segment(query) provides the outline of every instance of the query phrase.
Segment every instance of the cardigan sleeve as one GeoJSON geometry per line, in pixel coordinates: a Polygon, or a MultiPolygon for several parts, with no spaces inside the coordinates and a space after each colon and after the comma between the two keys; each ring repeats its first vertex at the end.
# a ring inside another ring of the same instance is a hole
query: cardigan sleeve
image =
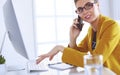
{"type": "Polygon", "coordinates": [[[79,51],[84,52],[88,52],[88,47],[89,49],[88,42],[88,35],[84,36],[86,37],[76,46],[79,48],[79,51]]]}
{"type": "Polygon", "coordinates": [[[65,48],[63,52],[62,59],[63,62],[66,63],[71,64],[75,66],[79,66],[83,67],[83,57],[86,53],[85,52],[81,52],[77,50],[70,48],[65,48]]]}

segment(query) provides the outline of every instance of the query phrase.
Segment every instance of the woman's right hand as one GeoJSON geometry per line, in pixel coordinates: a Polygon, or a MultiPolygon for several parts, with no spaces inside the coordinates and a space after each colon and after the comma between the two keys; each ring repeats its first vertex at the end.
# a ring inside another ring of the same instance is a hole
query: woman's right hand
{"type": "Polygon", "coordinates": [[[55,55],[59,52],[61,51],[62,53],[64,49],[64,47],[60,45],[58,45],[56,46],[49,52],[45,54],[40,55],[36,61],[37,65],[38,64],[43,60],[46,58],[49,58],[49,60],[52,60],[55,55]]]}
{"type": "Polygon", "coordinates": [[[75,18],[73,21],[73,23],[71,27],[70,28],[70,43],[68,44],[76,44],[76,40],[80,33],[80,31],[77,26],[77,25],[79,22],[78,23],[78,18],[75,18]]]}

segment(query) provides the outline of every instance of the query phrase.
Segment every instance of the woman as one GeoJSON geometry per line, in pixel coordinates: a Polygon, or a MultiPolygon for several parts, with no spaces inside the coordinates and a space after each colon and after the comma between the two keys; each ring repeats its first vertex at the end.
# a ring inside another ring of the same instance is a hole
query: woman
{"type": "Polygon", "coordinates": [[[87,22],[91,25],[85,38],[77,45],[76,42],[77,37],[79,36],[81,31],[78,29],[76,25],[79,23],[77,18],[75,19],[70,29],[70,40],[69,45],[70,46],[66,47],[59,45],[55,46],[51,51],[46,54],[41,55],[37,60],[37,63],[41,62],[44,58],[49,57],[50,61],[59,51],[63,52],[62,59],[63,62],[75,65],[75,66],[79,66],[83,67],[83,57],[88,51],[92,54],[102,54],[104,61],[103,59],[104,66],[109,68],[113,71],[118,75],[120,74],[120,27],[117,22],[101,14],[100,15],[99,4],[97,0],[74,0],[76,8],[77,8],[76,12],[82,19],[83,20],[87,22]]]}

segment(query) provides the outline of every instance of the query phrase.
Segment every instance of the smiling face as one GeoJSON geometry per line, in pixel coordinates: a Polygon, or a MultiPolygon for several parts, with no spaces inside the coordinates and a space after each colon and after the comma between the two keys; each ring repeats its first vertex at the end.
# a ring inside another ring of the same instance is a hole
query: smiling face
{"type": "Polygon", "coordinates": [[[75,3],[76,9],[77,7],[76,13],[85,21],[91,23],[95,21],[98,17],[100,13],[99,8],[99,4],[95,2],[93,1],[95,0],[79,0],[75,3]]]}

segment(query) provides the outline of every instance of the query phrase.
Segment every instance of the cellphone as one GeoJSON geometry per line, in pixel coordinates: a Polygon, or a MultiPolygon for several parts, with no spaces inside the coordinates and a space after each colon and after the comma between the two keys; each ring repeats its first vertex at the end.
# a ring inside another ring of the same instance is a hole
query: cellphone
{"type": "Polygon", "coordinates": [[[77,26],[81,32],[82,29],[84,24],[83,25],[83,21],[79,15],[78,18],[79,24],[77,24],[77,26]]]}

